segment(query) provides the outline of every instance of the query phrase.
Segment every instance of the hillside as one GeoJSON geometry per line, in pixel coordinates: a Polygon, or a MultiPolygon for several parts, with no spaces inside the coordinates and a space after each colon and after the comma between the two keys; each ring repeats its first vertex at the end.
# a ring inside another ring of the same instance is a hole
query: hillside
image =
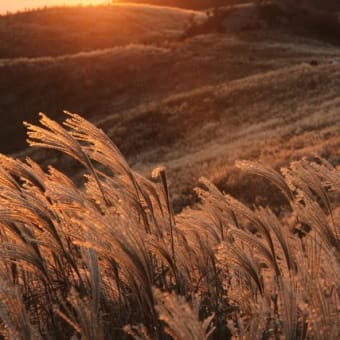
{"type": "Polygon", "coordinates": [[[194,11],[167,7],[160,7],[149,5],[117,4],[113,6],[100,6],[62,7],[48,8],[8,15],[0,16],[0,58],[36,57],[47,56],[57,56],[120,46],[129,43],[147,43],[180,36],[193,15],[199,23],[206,15],[194,11]]]}
{"type": "MultiPolygon", "coordinates": [[[[311,41],[304,45],[299,41],[292,42],[288,37],[277,44],[272,41],[252,42],[227,38],[222,43],[220,37],[202,36],[187,42],[192,49],[205,46],[212,53],[203,63],[200,56],[195,56],[193,51],[187,56],[198,65],[199,72],[190,69],[188,63],[182,62],[183,71],[174,74],[183,74],[178,80],[177,93],[125,112],[99,121],[99,125],[117,142],[124,154],[130,155],[130,161],[135,168],[147,174],[160,163],[167,165],[174,191],[182,193],[176,198],[180,206],[193,200],[191,189],[202,175],[212,179],[228,192],[245,196],[246,188],[254,184],[236,177],[232,166],[237,159],[247,159],[258,160],[277,168],[302,157],[318,155],[324,157],[336,165],[340,164],[339,152],[340,138],[340,116],[338,110],[339,101],[338,93],[340,69],[340,50],[311,41]],[[194,89],[183,90],[182,83],[190,84],[189,78],[194,89]],[[207,65],[216,65],[209,69],[207,65]],[[230,56],[226,51],[229,47],[230,56]]],[[[252,196],[256,190],[254,186],[250,191],[252,196]]]]}
{"type": "MultiPolygon", "coordinates": [[[[110,38],[98,46],[85,39],[92,29],[81,32],[87,50],[72,42],[81,41],[70,28],[62,27],[65,35],[60,38],[71,41],[67,55],[60,55],[64,50],[60,49],[51,56],[46,44],[35,38],[36,56],[27,50],[26,58],[8,58],[0,61],[0,111],[2,119],[1,144],[2,152],[17,152],[25,146],[24,128],[20,125],[22,120],[36,122],[39,110],[60,121],[64,118],[61,112],[65,109],[82,114],[103,129],[115,141],[134,168],[149,176],[154,167],[162,163],[167,166],[176,210],[194,200],[192,189],[201,175],[207,176],[223,189],[247,199],[247,192],[255,188],[256,179],[245,179],[241,182],[233,167],[235,159],[257,159],[264,163],[279,167],[304,156],[321,156],[339,166],[340,124],[338,89],[340,85],[340,48],[307,36],[294,36],[289,29],[269,29],[264,26],[222,34],[210,33],[179,39],[192,14],[204,21],[205,15],[200,13],[152,6],[122,5],[119,9],[122,20],[130,19],[120,35],[121,22],[112,23],[110,38]],[[155,22],[155,13],[160,14],[155,22]]],[[[79,167],[52,153],[38,153],[31,156],[74,173],[79,173],[79,167]]],[[[38,19],[56,15],[60,8],[23,14],[22,23],[38,19]]],[[[99,7],[93,13],[112,15],[112,7],[99,7]]],[[[76,9],[67,9],[65,16],[72,24],[76,9]]],[[[0,20],[18,20],[14,15],[0,20]]],[[[90,8],[77,9],[91,13],[90,8]]],[[[27,155],[25,151],[17,154],[21,157],[27,155]]],[[[11,50],[12,56],[22,54],[11,50]]],[[[261,190],[271,190],[263,186],[261,190]]]]}

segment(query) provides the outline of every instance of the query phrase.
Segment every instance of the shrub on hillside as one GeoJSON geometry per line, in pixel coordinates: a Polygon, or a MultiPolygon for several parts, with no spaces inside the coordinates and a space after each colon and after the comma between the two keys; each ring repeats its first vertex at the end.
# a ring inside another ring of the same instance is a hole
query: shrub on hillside
{"type": "Polygon", "coordinates": [[[0,155],[0,334],[5,338],[37,339],[42,338],[123,339],[129,336],[139,339],[181,339],[236,338],[335,339],[340,337],[339,316],[340,266],[339,213],[340,172],[323,160],[294,162],[280,173],[255,163],[240,162],[236,165],[241,169],[266,178],[277,186],[289,204],[289,210],[276,216],[269,207],[247,207],[229,195],[221,193],[212,183],[202,177],[200,188],[196,189],[201,201],[199,205],[178,215],[173,214],[165,169],[161,167],[154,170],[152,182],[132,170],[111,140],[101,131],[78,115],[68,113],[63,126],[41,114],[40,126],[27,124],[30,146],[58,150],[76,159],[87,170],[85,187],[78,187],[64,174],[51,166],[46,172],[29,158],[24,162],[0,155]]]}

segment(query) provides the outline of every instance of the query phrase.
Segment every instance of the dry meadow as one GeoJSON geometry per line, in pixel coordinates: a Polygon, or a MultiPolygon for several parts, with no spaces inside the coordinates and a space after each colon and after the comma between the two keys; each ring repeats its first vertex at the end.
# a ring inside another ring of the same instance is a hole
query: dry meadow
{"type": "Polygon", "coordinates": [[[340,49],[338,44],[323,33],[302,29],[270,7],[260,13],[253,3],[226,9],[224,31],[216,31],[203,2],[178,8],[175,0],[165,6],[134,4],[107,6],[45,9],[0,16],[0,152],[0,338],[9,339],[318,339],[338,339],[340,335],[340,153],[340,49]]]}

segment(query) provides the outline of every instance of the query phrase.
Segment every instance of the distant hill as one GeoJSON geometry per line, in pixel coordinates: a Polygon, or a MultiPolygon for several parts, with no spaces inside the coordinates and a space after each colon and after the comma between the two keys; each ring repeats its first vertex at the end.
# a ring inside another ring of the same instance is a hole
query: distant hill
{"type": "Polygon", "coordinates": [[[162,7],[147,5],[121,4],[123,5],[68,7],[59,7],[35,10],[16,14],[0,16],[0,58],[34,57],[47,56],[56,56],[119,46],[129,43],[148,43],[175,37],[181,34],[183,30],[188,24],[191,17],[195,16],[197,21],[204,20],[205,14],[187,10],[182,10],[178,8],[162,7]]]}

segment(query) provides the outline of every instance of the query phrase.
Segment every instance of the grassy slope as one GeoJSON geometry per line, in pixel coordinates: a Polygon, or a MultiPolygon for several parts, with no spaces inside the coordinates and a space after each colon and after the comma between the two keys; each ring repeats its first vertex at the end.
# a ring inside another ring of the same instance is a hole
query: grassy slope
{"type": "MultiPolygon", "coordinates": [[[[174,192],[186,192],[186,196],[175,197],[182,204],[192,199],[190,189],[197,183],[197,179],[203,175],[212,179],[227,190],[237,195],[252,184],[246,180],[239,181],[231,167],[235,160],[242,158],[258,160],[276,167],[286,165],[289,161],[305,156],[320,155],[328,159],[336,165],[340,164],[338,153],[340,142],[339,134],[340,122],[338,92],[340,68],[338,63],[340,57],[339,50],[310,41],[303,45],[282,36],[280,44],[265,40],[253,43],[235,39],[208,36],[196,38],[188,44],[192,48],[206,45],[211,52],[215,45],[215,50],[205,61],[207,65],[215,65],[215,69],[206,70],[204,66],[199,67],[200,71],[196,76],[197,84],[204,79],[205,85],[200,84],[193,90],[185,91],[149,105],[136,108],[126,113],[123,122],[115,115],[102,121],[102,126],[118,143],[126,154],[133,154],[131,160],[136,168],[148,174],[160,162],[168,166],[174,192]],[[319,65],[311,66],[314,60],[318,60],[319,65]],[[135,136],[132,140],[128,138],[129,134],[135,136]],[[219,47],[224,55],[218,53],[219,47]]],[[[200,55],[190,57],[199,60],[200,55]]],[[[193,79],[193,74],[187,77],[193,79]]]]}
{"type": "Polygon", "coordinates": [[[203,17],[203,14],[188,10],[173,9],[169,7],[160,7],[149,5],[122,4],[111,6],[58,7],[49,9],[44,9],[5,16],[0,16],[0,58],[55,56],[111,47],[123,45],[127,43],[146,42],[177,36],[181,33],[192,15],[203,17]]]}
{"type": "MultiPolygon", "coordinates": [[[[335,165],[339,164],[338,156],[340,119],[337,108],[339,104],[338,96],[340,65],[340,49],[311,39],[294,38],[288,34],[276,31],[259,31],[242,34],[197,36],[182,42],[159,43],[151,45],[137,44],[54,58],[41,58],[4,61],[0,69],[0,107],[5,129],[1,133],[3,148],[20,147],[23,143],[23,130],[18,129],[20,119],[31,120],[37,111],[44,111],[56,118],[64,108],[83,114],[96,123],[110,135],[136,169],[148,174],[154,166],[164,162],[168,167],[173,192],[181,193],[174,198],[178,207],[192,200],[191,188],[197,183],[197,178],[202,175],[210,177],[223,188],[236,194],[245,188],[249,189],[253,182],[243,181],[242,187],[231,167],[234,161],[241,158],[256,159],[279,167],[293,159],[308,155],[319,154],[332,161],[335,165]],[[13,135],[12,143],[5,142],[13,135]]],[[[145,17],[130,6],[126,11],[145,24],[153,18],[153,13],[145,11],[145,17]]],[[[181,21],[178,26],[172,26],[171,31],[182,28],[181,21]]],[[[40,153],[39,158],[46,159],[46,153],[40,153]]],[[[59,166],[64,161],[55,158],[59,166]]]]}

